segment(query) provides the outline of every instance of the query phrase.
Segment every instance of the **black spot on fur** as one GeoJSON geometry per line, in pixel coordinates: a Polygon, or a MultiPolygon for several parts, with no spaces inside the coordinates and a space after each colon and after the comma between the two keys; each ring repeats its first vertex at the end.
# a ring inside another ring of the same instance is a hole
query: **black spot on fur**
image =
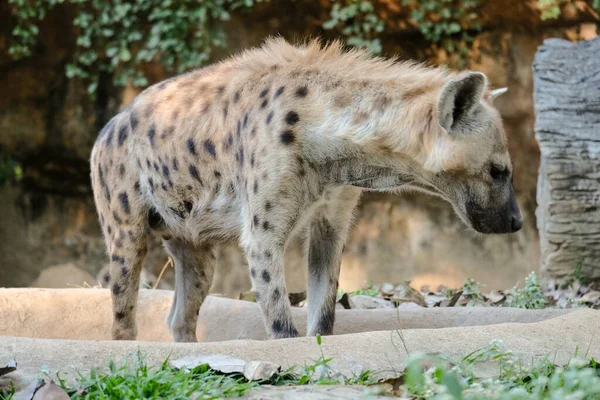
{"type": "Polygon", "coordinates": [[[183,211],[184,210],[180,210],[173,207],[169,207],[170,210],[177,216],[182,219],[186,218],[185,217],[185,215],[183,211]]]}
{"type": "Polygon", "coordinates": [[[124,265],[125,263],[125,259],[122,257],[118,255],[113,254],[111,257],[111,261],[119,264],[124,265]]]}
{"type": "Polygon", "coordinates": [[[261,276],[263,280],[267,283],[269,283],[271,281],[271,277],[268,271],[267,270],[263,270],[261,276]]]}
{"type": "Polygon", "coordinates": [[[254,194],[257,194],[258,192],[258,182],[256,181],[254,181],[253,190],[254,194]]]}
{"type": "Polygon", "coordinates": [[[197,169],[194,165],[190,165],[189,168],[189,172],[191,176],[195,179],[202,185],[202,181],[200,177],[197,169]]]}
{"type": "Polygon", "coordinates": [[[227,141],[228,147],[231,147],[233,143],[233,136],[230,134],[228,137],[227,141]]]}
{"type": "Polygon", "coordinates": [[[268,105],[268,100],[266,99],[265,98],[262,102],[260,107],[263,109],[267,107],[266,106],[268,105]]]}
{"type": "Polygon", "coordinates": [[[297,337],[298,333],[296,329],[287,321],[275,320],[272,325],[272,329],[274,333],[281,337],[297,337]]]}
{"type": "Polygon", "coordinates": [[[237,91],[238,92],[235,92],[233,100],[235,104],[236,103],[239,101],[240,95],[239,91],[237,91]]]}
{"type": "Polygon", "coordinates": [[[211,155],[216,159],[216,150],[214,144],[211,140],[205,140],[204,144],[204,148],[206,152],[207,152],[211,155]]]}
{"type": "Polygon", "coordinates": [[[176,171],[178,171],[178,162],[177,158],[174,158],[173,161],[173,169],[176,171]]]}
{"type": "Polygon", "coordinates": [[[148,182],[151,188],[152,193],[154,190],[154,183],[152,178],[148,178],[148,182]]]}
{"type": "Polygon", "coordinates": [[[225,87],[221,85],[222,86],[218,86],[216,89],[216,90],[218,94],[222,94],[224,91],[225,87]]]}
{"type": "Polygon", "coordinates": [[[127,276],[129,271],[128,271],[127,267],[123,266],[121,269],[121,276],[123,277],[127,276]]]}
{"type": "Polygon", "coordinates": [[[113,212],[113,217],[118,224],[121,224],[122,222],[122,221],[118,214],[114,211],[113,212]]]}
{"type": "Polygon", "coordinates": [[[251,167],[254,167],[255,161],[255,156],[254,151],[251,155],[250,159],[250,163],[251,167]]]}
{"type": "Polygon", "coordinates": [[[117,320],[121,320],[125,318],[126,316],[127,315],[123,312],[116,312],[115,316],[117,320]]]}
{"type": "Polygon", "coordinates": [[[162,182],[161,187],[163,190],[164,191],[168,191],[168,188],[166,184],[164,182],[163,184],[162,182]]]}
{"type": "Polygon", "coordinates": [[[130,214],[130,207],[127,193],[126,192],[122,192],[120,193],[119,193],[118,197],[121,204],[121,207],[125,213],[126,214],[130,214]]]}
{"type": "Polygon", "coordinates": [[[270,225],[268,221],[264,221],[263,224],[263,228],[264,230],[268,230],[270,227],[270,225]]]}
{"type": "Polygon", "coordinates": [[[266,89],[265,89],[261,92],[259,97],[262,98],[263,98],[268,94],[269,90],[268,88],[266,89]]]}
{"type": "Polygon", "coordinates": [[[190,153],[195,156],[197,155],[195,144],[192,138],[189,138],[186,143],[187,143],[187,148],[190,153]]]}
{"type": "Polygon", "coordinates": [[[241,165],[242,164],[243,166],[244,160],[244,151],[242,147],[239,152],[238,159],[241,165]]]}
{"type": "Polygon", "coordinates": [[[193,205],[193,203],[187,200],[183,202],[185,208],[188,213],[191,213],[193,205]]]}
{"type": "Polygon", "coordinates": [[[147,133],[151,147],[154,147],[154,139],[156,132],[156,128],[155,124],[152,124],[149,129],[147,133]]]}
{"type": "Polygon", "coordinates": [[[137,180],[134,185],[134,188],[136,192],[141,193],[140,184],[139,180],[138,182],[137,180]]]}
{"type": "Polygon", "coordinates": [[[106,139],[106,146],[109,147],[112,145],[112,142],[114,134],[115,127],[114,126],[114,121],[110,121],[113,123],[111,125],[107,127],[108,129],[108,133],[106,139]]]}
{"type": "Polygon", "coordinates": [[[280,298],[280,292],[278,288],[275,288],[272,294],[272,301],[274,302],[278,302],[280,298]]]}
{"type": "Polygon", "coordinates": [[[264,255],[266,259],[271,259],[272,257],[272,256],[271,252],[267,250],[268,251],[265,251],[264,255]]]}
{"type": "Polygon", "coordinates": [[[112,287],[112,293],[115,295],[119,295],[121,291],[121,289],[120,285],[115,283],[112,287]]]}
{"type": "Polygon", "coordinates": [[[107,229],[108,233],[111,234],[112,232],[112,227],[109,225],[108,224],[107,229]]]}
{"type": "Polygon", "coordinates": [[[214,173],[215,178],[219,180],[220,180],[222,175],[221,174],[219,171],[215,170],[214,173]]]}
{"type": "Polygon", "coordinates": [[[251,268],[251,275],[254,279],[256,276],[256,272],[254,268],[251,268]]]}
{"type": "Polygon", "coordinates": [[[267,211],[267,212],[271,210],[272,206],[270,202],[268,200],[265,204],[265,211],[267,211]]]}
{"type": "Polygon", "coordinates": [[[155,208],[151,208],[148,215],[148,221],[150,228],[156,230],[164,226],[164,220],[155,208]]]}
{"type": "Polygon", "coordinates": [[[302,86],[297,89],[295,93],[296,97],[303,98],[307,96],[308,90],[306,86],[302,86]]]}
{"type": "Polygon", "coordinates": [[[255,226],[259,225],[260,221],[258,216],[256,215],[254,215],[253,218],[253,222],[255,226]]]}
{"type": "Polygon", "coordinates": [[[126,125],[124,125],[120,127],[118,135],[118,145],[121,146],[122,146],[128,136],[128,130],[126,125]]]}
{"type": "Polygon", "coordinates": [[[169,178],[170,174],[170,173],[169,169],[167,165],[163,164],[162,167],[162,172],[164,176],[164,177],[169,178]]]}
{"type": "Polygon", "coordinates": [[[271,124],[270,123],[273,117],[274,113],[272,110],[268,115],[266,121],[267,124],[271,124]]]}
{"type": "Polygon", "coordinates": [[[243,128],[246,128],[248,121],[249,116],[247,112],[244,117],[243,124],[243,128]]]}
{"type": "Polygon", "coordinates": [[[239,119],[237,123],[236,136],[239,138],[241,135],[241,122],[239,119]]]}
{"type": "Polygon", "coordinates": [[[274,97],[276,98],[278,97],[284,92],[285,88],[286,87],[283,86],[279,87],[277,91],[275,93],[274,97]]]}
{"type": "Polygon", "coordinates": [[[281,141],[284,145],[288,145],[292,144],[295,140],[295,136],[293,131],[291,130],[285,130],[280,136],[281,141]]]}
{"type": "Polygon", "coordinates": [[[324,335],[329,335],[333,334],[333,330],[335,318],[334,310],[329,310],[321,315],[317,325],[317,333],[324,335]]]}
{"type": "Polygon", "coordinates": [[[154,161],[153,166],[156,172],[160,171],[159,170],[159,166],[157,162],[155,162],[154,161]]]}
{"type": "Polygon", "coordinates": [[[176,128],[172,125],[166,128],[165,129],[161,135],[161,138],[166,138],[172,135],[175,129],[176,128]]]}
{"type": "Polygon", "coordinates": [[[134,112],[130,113],[130,123],[132,131],[133,132],[135,132],[136,129],[138,124],[138,119],[134,112]]]}
{"type": "Polygon", "coordinates": [[[124,164],[121,164],[119,168],[119,173],[120,177],[123,177],[125,173],[126,170],[124,164]]]}
{"type": "Polygon", "coordinates": [[[285,119],[286,123],[290,125],[295,125],[299,120],[299,115],[295,111],[291,111],[287,113],[285,119]]]}

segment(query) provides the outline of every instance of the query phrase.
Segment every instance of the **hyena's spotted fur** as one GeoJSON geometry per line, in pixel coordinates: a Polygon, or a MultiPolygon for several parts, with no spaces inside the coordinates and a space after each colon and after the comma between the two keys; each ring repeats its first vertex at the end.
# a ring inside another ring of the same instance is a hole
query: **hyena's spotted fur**
{"type": "Polygon", "coordinates": [[[361,190],[391,190],[408,187],[442,196],[452,203],[465,222],[475,227],[469,210],[499,208],[510,194],[503,186],[492,197],[489,173],[490,161],[504,174],[510,174],[510,161],[499,119],[482,93],[486,83],[481,74],[459,75],[446,71],[374,59],[359,51],[343,52],[339,44],[322,47],[315,42],[298,48],[278,39],[222,63],[176,77],[150,87],[109,122],[99,135],[91,156],[92,182],[95,199],[111,262],[111,284],[114,312],[113,338],[133,339],[137,336],[135,316],[139,279],[149,233],[159,233],[175,262],[176,278],[175,298],[167,320],[176,341],[194,341],[198,311],[210,288],[215,264],[215,249],[220,243],[240,241],[248,259],[253,287],[271,338],[297,336],[283,277],[283,254],[288,237],[297,230],[305,231],[309,262],[308,287],[308,335],[332,333],[341,253],[361,190]],[[480,136],[464,138],[449,132],[467,127],[480,136]],[[466,111],[485,114],[470,122],[466,111]]]}

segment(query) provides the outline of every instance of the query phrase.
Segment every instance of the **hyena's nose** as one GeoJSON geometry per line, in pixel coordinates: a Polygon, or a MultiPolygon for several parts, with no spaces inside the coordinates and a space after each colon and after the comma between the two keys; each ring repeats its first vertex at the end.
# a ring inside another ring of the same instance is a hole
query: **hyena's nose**
{"type": "Polygon", "coordinates": [[[516,232],[520,230],[523,226],[523,221],[522,217],[519,212],[519,214],[513,214],[511,217],[511,226],[512,232],[516,232]]]}

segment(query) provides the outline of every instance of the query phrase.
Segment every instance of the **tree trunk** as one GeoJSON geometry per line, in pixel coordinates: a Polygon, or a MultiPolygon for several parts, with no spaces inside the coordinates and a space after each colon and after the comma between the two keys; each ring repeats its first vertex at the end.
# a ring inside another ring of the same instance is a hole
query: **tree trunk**
{"type": "Polygon", "coordinates": [[[556,39],[548,39],[539,48],[533,64],[534,82],[534,96],[536,119],[535,129],[541,152],[537,194],[538,207],[536,213],[541,245],[541,271],[551,277],[559,279],[571,274],[580,279],[600,281],[600,37],[591,40],[577,43],[556,39]]]}

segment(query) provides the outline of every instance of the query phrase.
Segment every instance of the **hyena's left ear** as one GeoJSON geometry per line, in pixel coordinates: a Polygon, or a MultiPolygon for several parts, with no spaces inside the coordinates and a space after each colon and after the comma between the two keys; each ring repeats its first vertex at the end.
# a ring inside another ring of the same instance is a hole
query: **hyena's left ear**
{"type": "Polygon", "coordinates": [[[481,100],[487,86],[487,78],[483,73],[477,72],[469,72],[467,75],[449,82],[444,86],[438,98],[437,115],[440,124],[448,133],[461,122],[481,100]]]}

